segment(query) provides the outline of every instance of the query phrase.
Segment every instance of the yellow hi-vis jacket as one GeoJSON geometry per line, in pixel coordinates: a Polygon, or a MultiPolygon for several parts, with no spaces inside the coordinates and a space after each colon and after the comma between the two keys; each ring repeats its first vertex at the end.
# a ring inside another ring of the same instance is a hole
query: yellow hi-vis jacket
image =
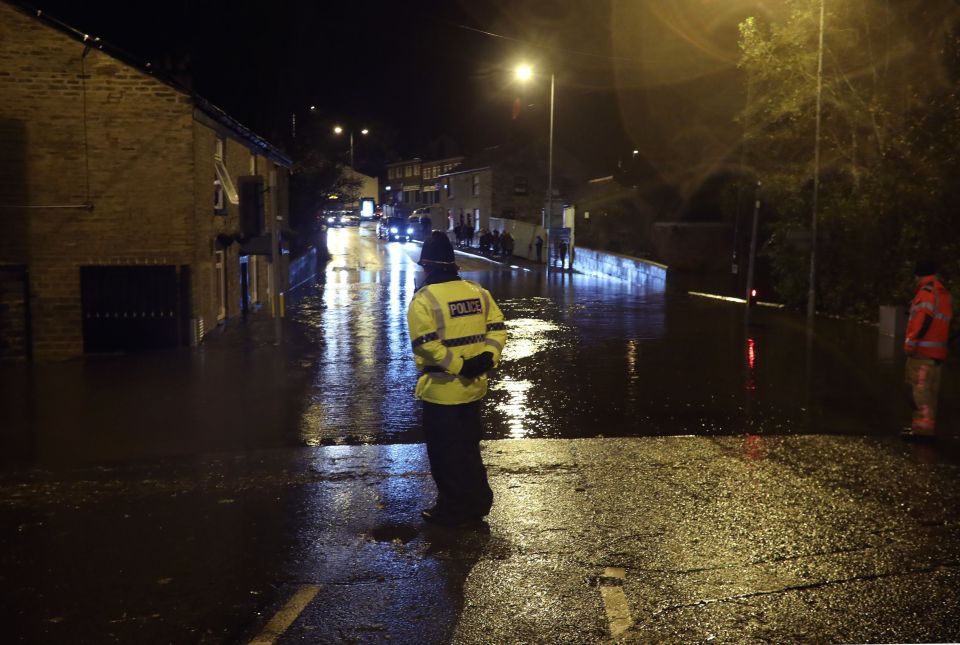
{"type": "Polygon", "coordinates": [[[464,360],[488,351],[493,354],[495,367],[498,364],[507,336],[502,312],[488,291],[475,282],[460,279],[425,285],[416,292],[408,310],[408,325],[417,367],[420,374],[416,388],[416,397],[428,402],[447,405],[463,404],[479,400],[486,394],[488,378],[485,374],[473,379],[458,376],[464,360]]]}

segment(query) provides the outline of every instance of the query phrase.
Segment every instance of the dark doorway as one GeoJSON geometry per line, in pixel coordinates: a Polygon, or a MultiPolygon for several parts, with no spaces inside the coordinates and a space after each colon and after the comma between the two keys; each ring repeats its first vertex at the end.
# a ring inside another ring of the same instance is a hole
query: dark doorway
{"type": "Polygon", "coordinates": [[[21,266],[0,266],[0,360],[24,360],[30,358],[30,330],[29,317],[28,274],[26,268],[21,266]]]}
{"type": "Polygon", "coordinates": [[[241,256],[240,261],[240,291],[241,303],[240,301],[241,314],[244,319],[248,316],[250,304],[249,271],[249,265],[248,256],[241,256]]]}
{"type": "Polygon", "coordinates": [[[185,307],[181,307],[181,288],[175,266],[87,266],[81,268],[84,352],[129,351],[175,347],[179,345],[185,307]]]}

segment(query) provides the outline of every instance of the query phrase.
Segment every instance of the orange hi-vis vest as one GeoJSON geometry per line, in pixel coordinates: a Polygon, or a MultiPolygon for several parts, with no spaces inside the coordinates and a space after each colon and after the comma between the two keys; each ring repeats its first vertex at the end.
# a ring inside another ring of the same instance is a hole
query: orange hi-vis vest
{"type": "Polygon", "coordinates": [[[911,304],[909,321],[907,326],[904,350],[909,355],[939,360],[946,359],[950,322],[952,315],[951,296],[948,290],[933,276],[926,276],[920,279],[918,290],[911,304]],[[918,337],[926,316],[930,316],[932,320],[929,328],[923,337],[918,337]]]}

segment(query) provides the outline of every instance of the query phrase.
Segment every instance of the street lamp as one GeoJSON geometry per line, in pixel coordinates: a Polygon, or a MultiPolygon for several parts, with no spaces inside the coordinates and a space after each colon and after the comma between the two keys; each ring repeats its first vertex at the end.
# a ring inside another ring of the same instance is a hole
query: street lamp
{"type": "MultiPolygon", "coordinates": [[[[554,119],[555,105],[555,73],[550,73],[550,105],[549,128],[548,159],[548,177],[547,208],[542,223],[547,239],[548,259],[550,252],[550,244],[549,231],[552,224],[553,208],[553,190],[552,186],[553,168],[554,119]]],[[[532,67],[526,64],[520,64],[515,71],[517,79],[523,82],[530,80],[534,73],[532,67]]]]}
{"type": "Polygon", "coordinates": [[[812,204],[811,246],[809,285],[807,305],[807,320],[808,330],[812,330],[815,314],[815,295],[817,227],[820,162],[821,116],[822,94],[823,62],[824,24],[825,0],[820,0],[818,59],[816,93],[815,141],[814,158],[814,178],[812,204]]]}
{"type": "MultiPolygon", "coordinates": [[[[354,131],[351,129],[349,133],[350,165],[351,169],[354,168],[354,131]]],[[[344,127],[337,125],[333,128],[333,132],[337,135],[344,133],[344,127]]],[[[364,128],[360,130],[360,134],[365,136],[370,132],[368,128],[364,128]]]]}
{"type": "MultiPolygon", "coordinates": [[[[291,133],[292,139],[296,140],[297,130],[297,122],[296,111],[291,112],[291,133]]],[[[308,110],[312,113],[316,113],[317,109],[316,105],[310,105],[308,110]]]]}

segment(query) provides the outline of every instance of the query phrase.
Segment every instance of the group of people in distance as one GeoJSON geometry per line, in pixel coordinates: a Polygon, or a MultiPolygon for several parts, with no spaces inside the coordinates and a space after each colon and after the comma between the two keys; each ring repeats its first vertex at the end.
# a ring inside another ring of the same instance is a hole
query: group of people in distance
{"type": "Polygon", "coordinates": [[[505,231],[501,234],[498,230],[489,231],[484,229],[480,232],[479,241],[479,248],[482,253],[488,253],[494,256],[509,256],[513,255],[514,245],[514,240],[510,233],[505,231]]]}

